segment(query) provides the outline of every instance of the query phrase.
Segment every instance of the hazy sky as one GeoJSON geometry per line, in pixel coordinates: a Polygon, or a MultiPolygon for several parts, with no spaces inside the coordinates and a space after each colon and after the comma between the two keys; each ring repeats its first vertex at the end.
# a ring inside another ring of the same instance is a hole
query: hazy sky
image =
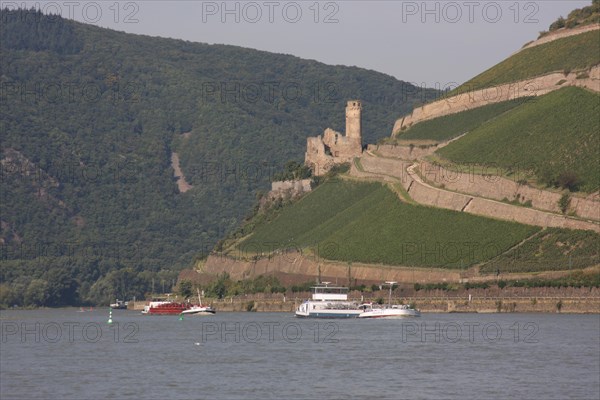
{"type": "MultiPolygon", "coordinates": [[[[318,1],[313,0],[281,1],[119,1],[64,1],[38,2],[37,8],[97,25],[128,32],[183,39],[198,42],[229,44],[294,55],[331,64],[354,65],[390,74],[399,79],[432,87],[463,82],[500,61],[537,36],[561,15],[566,16],[570,10],[591,4],[591,0],[509,1],[318,1]]],[[[1,1],[2,6],[14,7],[22,1],[1,1]]]]}

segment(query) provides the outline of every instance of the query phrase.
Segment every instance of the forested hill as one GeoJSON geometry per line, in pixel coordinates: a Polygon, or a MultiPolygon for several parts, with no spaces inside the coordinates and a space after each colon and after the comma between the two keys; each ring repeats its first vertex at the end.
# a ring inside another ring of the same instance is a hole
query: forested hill
{"type": "Polygon", "coordinates": [[[271,174],[280,170],[288,159],[303,160],[306,137],[320,134],[326,126],[343,131],[345,100],[359,97],[364,103],[364,135],[369,143],[387,135],[397,115],[404,115],[418,102],[429,100],[436,92],[422,90],[383,74],[354,67],[332,66],[291,56],[222,45],[212,45],[122,33],[34,12],[2,10],[0,38],[1,130],[1,255],[0,282],[3,286],[1,304],[74,304],[81,301],[100,302],[115,297],[141,296],[155,281],[155,291],[168,290],[176,270],[191,263],[250,212],[258,190],[267,190],[271,174]],[[172,153],[179,153],[182,170],[193,189],[180,194],[171,164],[172,153]]]}

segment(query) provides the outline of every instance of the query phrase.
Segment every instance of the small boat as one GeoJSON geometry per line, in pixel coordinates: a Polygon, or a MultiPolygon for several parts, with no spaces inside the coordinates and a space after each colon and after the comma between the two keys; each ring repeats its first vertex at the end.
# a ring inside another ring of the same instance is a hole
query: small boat
{"type": "Polygon", "coordinates": [[[356,302],[348,301],[348,288],[342,287],[328,286],[330,282],[324,282],[312,288],[313,292],[312,299],[304,302],[298,307],[295,313],[296,317],[321,318],[357,318],[363,311],[356,302]]]}
{"type": "Polygon", "coordinates": [[[360,306],[365,311],[359,315],[358,318],[388,318],[390,319],[395,318],[416,317],[420,317],[420,312],[411,307],[407,305],[397,305],[389,306],[381,308],[374,308],[372,304],[365,304],[360,306]]]}
{"type": "Polygon", "coordinates": [[[392,287],[398,282],[390,281],[384,283],[389,285],[389,298],[388,305],[383,307],[373,307],[373,303],[367,303],[360,306],[363,311],[357,318],[390,318],[419,317],[420,315],[419,311],[407,305],[392,305],[391,302],[392,287]]]}
{"type": "Polygon", "coordinates": [[[197,316],[206,315],[212,315],[216,313],[216,310],[210,306],[202,305],[202,302],[200,292],[198,288],[198,296],[199,304],[195,305],[193,305],[189,308],[181,312],[182,315],[199,315],[197,316]]]}
{"type": "Polygon", "coordinates": [[[192,306],[192,307],[182,311],[181,314],[184,315],[212,315],[216,313],[215,309],[209,306],[195,305],[192,306]]]}
{"type": "Polygon", "coordinates": [[[128,305],[128,302],[116,299],[116,302],[111,304],[110,303],[110,308],[115,309],[127,309],[128,305]]]}

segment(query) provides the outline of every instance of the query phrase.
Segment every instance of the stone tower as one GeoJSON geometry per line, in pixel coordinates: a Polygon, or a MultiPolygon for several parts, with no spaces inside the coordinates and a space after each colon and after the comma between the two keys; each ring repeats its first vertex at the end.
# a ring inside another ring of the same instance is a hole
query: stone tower
{"type": "Polygon", "coordinates": [[[355,157],[360,157],[362,153],[362,129],[361,117],[362,105],[360,100],[352,100],[347,102],[346,111],[346,128],[345,135],[328,128],[324,131],[322,136],[310,137],[307,138],[307,149],[305,155],[305,163],[312,169],[314,176],[320,176],[326,174],[335,164],[351,163],[355,157]]]}
{"type": "Polygon", "coordinates": [[[360,100],[352,100],[347,102],[346,111],[346,123],[345,136],[349,138],[354,138],[359,139],[360,143],[362,141],[361,132],[361,114],[362,106],[360,100]]]}

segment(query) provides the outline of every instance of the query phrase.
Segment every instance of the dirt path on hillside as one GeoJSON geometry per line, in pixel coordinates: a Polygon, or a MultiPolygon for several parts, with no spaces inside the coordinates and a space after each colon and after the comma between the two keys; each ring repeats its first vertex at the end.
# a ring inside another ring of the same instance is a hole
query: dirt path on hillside
{"type": "Polygon", "coordinates": [[[180,167],[179,157],[177,153],[173,152],[171,156],[171,164],[174,171],[174,177],[177,178],[177,182],[178,188],[180,193],[184,193],[193,188],[193,186],[188,183],[180,167]]]}

